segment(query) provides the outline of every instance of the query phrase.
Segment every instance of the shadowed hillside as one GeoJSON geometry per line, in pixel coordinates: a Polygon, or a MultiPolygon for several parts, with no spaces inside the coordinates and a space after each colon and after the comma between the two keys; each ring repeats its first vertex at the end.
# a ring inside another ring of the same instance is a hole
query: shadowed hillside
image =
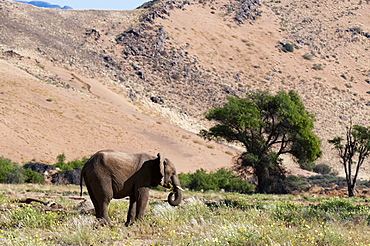
{"type": "MultiPolygon", "coordinates": [[[[0,50],[0,66],[1,78],[0,97],[2,109],[0,125],[3,142],[0,147],[3,156],[16,160],[28,161],[33,158],[51,163],[63,151],[69,159],[91,154],[102,148],[112,148],[132,152],[162,152],[178,163],[182,162],[182,170],[187,171],[202,167],[210,169],[229,165],[235,150],[199,139],[195,134],[209,123],[203,121],[203,114],[212,107],[223,104],[226,95],[243,96],[247,91],[259,89],[273,92],[292,89],[298,91],[309,111],[317,116],[316,132],[322,141],[324,155],[318,162],[341,168],[327,139],[343,134],[350,120],[355,124],[369,125],[370,94],[370,15],[370,5],[365,1],[277,1],[273,2],[212,0],[195,1],[153,1],[143,5],[140,9],[129,11],[74,10],[45,9],[4,0],[0,0],[1,23],[0,50]]],[[[368,173],[369,162],[364,167],[368,173]]]]}

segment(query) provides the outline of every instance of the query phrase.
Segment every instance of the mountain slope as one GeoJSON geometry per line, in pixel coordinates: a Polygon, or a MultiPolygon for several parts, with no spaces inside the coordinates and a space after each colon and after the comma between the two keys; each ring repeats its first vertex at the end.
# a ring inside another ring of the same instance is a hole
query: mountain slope
{"type": "MultiPolygon", "coordinates": [[[[2,110],[0,121],[1,136],[3,140],[0,147],[1,155],[19,162],[29,161],[34,158],[38,161],[49,163],[54,163],[58,154],[65,153],[69,160],[84,156],[88,156],[101,149],[111,148],[127,152],[147,152],[154,155],[159,152],[172,160],[177,164],[179,171],[185,172],[202,167],[212,169],[230,164],[230,154],[237,151],[225,146],[206,143],[194,134],[167,123],[159,117],[156,119],[142,113],[142,109],[128,102],[122,94],[123,89],[109,88],[110,84],[105,85],[98,79],[88,78],[68,66],[54,66],[60,62],[56,59],[83,59],[87,62],[91,61],[90,68],[94,67],[94,55],[90,59],[89,52],[94,53],[93,49],[78,50],[78,37],[69,36],[62,40],[63,35],[56,37],[61,31],[56,24],[43,32],[32,32],[32,26],[14,26],[23,21],[8,12],[9,28],[14,28],[3,32],[9,35],[9,41],[5,34],[1,43],[11,42],[9,46],[2,48],[3,52],[0,61],[0,97],[2,110]],[[54,58],[51,62],[44,58],[50,52],[54,58]],[[78,51],[80,56],[69,55],[69,50],[78,51]],[[31,32],[27,37],[23,34],[27,32],[31,32]],[[53,39],[60,41],[54,43],[53,39]]],[[[57,22],[59,17],[54,19],[53,15],[57,15],[62,12],[52,10],[44,16],[40,9],[27,6],[6,3],[8,7],[25,9],[29,16],[37,16],[41,19],[47,19],[47,23],[57,22]]],[[[77,19],[65,24],[74,27],[79,31],[77,23],[82,23],[77,19]]],[[[104,19],[121,13],[108,11],[106,16],[102,13],[104,19]]],[[[104,68],[104,64],[97,63],[96,67],[104,68]]],[[[95,12],[91,11],[91,19],[95,17],[95,12]]],[[[23,11],[15,13],[22,17],[23,11]]],[[[126,18],[125,12],[122,17],[126,18]]]]}
{"type": "MultiPolygon", "coordinates": [[[[370,71],[369,4],[361,3],[328,1],[324,2],[284,1],[275,2],[211,0],[178,2],[170,1],[153,1],[134,11],[61,10],[36,8],[31,6],[0,0],[1,34],[0,43],[3,72],[25,76],[34,82],[12,98],[2,116],[2,120],[12,126],[18,125],[18,136],[2,134],[9,144],[1,146],[4,156],[24,161],[35,158],[51,162],[61,151],[72,158],[88,155],[101,148],[113,147],[129,151],[160,151],[164,149],[173,158],[186,163],[185,172],[195,167],[214,168],[230,164],[231,156],[224,152],[237,152],[215,143],[207,143],[193,135],[210,123],[204,122],[203,115],[207,110],[224,102],[226,95],[243,96],[246,91],[260,89],[274,91],[292,89],[298,91],[308,110],[316,115],[316,132],[322,141],[324,156],[318,161],[340,169],[338,160],[334,159],[335,153],[327,143],[327,139],[343,134],[351,119],[354,124],[369,125],[370,71]],[[60,129],[49,130],[51,134],[47,134],[55,144],[49,144],[50,139],[43,139],[43,131],[52,128],[53,122],[37,130],[37,137],[24,141],[27,131],[37,129],[35,124],[19,120],[19,116],[9,113],[18,100],[31,105],[35,104],[35,97],[25,97],[29,88],[43,88],[47,85],[53,95],[45,94],[34,107],[59,111],[58,116],[35,110],[25,114],[36,123],[46,117],[52,122],[60,117],[60,129]],[[282,52],[285,43],[293,44],[294,52],[282,52]],[[67,129],[77,127],[65,140],[67,129]],[[135,111],[126,111],[133,106],[135,111]],[[67,121],[66,115],[73,117],[67,121]]],[[[16,90],[22,78],[16,78],[8,85],[17,84],[12,90],[16,90]]],[[[7,102],[3,97],[2,105],[7,102]]]]}
{"type": "MultiPolygon", "coordinates": [[[[179,171],[185,172],[202,167],[209,169],[220,167],[230,164],[230,156],[227,151],[235,153],[232,149],[224,146],[207,144],[195,135],[157,119],[152,118],[143,114],[134,106],[126,101],[122,96],[111,91],[97,81],[74,75],[73,78],[89,83],[91,93],[83,93],[66,89],[42,82],[23,71],[7,64],[4,60],[0,60],[1,87],[0,94],[1,106],[0,133],[3,140],[0,147],[1,155],[16,161],[29,161],[33,159],[43,162],[53,163],[58,155],[64,152],[69,160],[73,159],[88,156],[99,150],[110,148],[128,152],[147,152],[154,155],[159,152],[172,160],[177,164],[179,171]]],[[[49,68],[60,76],[72,76],[70,72],[62,69],[49,68]]]]}

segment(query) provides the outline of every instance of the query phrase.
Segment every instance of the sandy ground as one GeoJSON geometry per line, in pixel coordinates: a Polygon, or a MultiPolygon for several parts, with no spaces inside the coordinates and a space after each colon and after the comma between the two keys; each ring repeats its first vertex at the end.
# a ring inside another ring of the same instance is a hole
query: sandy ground
{"type": "MultiPolygon", "coordinates": [[[[39,81],[25,72],[10,65],[5,60],[0,60],[0,101],[1,105],[0,122],[0,135],[2,140],[0,146],[0,152],[2,156],[20,163],[27,162],[32,160],[47,163],[55,163],[57,155],[64,153],[68,160],[89,156],[99,150],[111,148],[124,152],[146,152],[154,155],[159,152],[174,162],[179,172],[187,172],[202,168],[210,170],[225,166],[230,166],[232,155],[236,154],[236,150],[213,142],[207,142],[194,134],[160,120],[153,118],[146,114],[141,113],[140,108],[130,103],[121,95],[115,93],[97,81],[74,74],[84,83],[82,86],[89,84],[91,93],[85,89],[85,93],[72,91],[39,81]]],[[[46,66],[45,69],[56,74],[63,79],[73,78],[72,73],[64,69],[46,66]]]]}

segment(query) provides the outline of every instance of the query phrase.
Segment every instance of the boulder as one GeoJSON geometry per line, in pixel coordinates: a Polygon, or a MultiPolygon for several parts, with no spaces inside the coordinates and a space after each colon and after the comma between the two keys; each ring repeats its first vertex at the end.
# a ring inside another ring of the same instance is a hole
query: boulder
{"type": "Polygon", "coordinates": [[[64,185],[70,184],[79,185],[80,183],[81,170],[77,169],[72,170],[74,171],[60,172],[56,173],[52,175],[52,177],[51,181],[53,184],[64,185]]]}
{"type": "Polygon", "coordinates": [[[31,170],[39,173],[45,175],[45,173],[50,171],[52,170],[56,170],[56,168],[54,166],[41,163],[35,162],[34,163],[30,163],[23,166],[24,169],[31,169],[31,170]]]}

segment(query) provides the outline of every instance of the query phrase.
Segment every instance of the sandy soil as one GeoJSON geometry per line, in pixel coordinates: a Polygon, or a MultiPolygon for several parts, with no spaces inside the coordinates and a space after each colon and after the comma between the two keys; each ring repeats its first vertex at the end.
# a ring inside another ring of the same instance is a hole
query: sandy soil
{"type": "Polygon", "coordinates": [[[216,143],[208,143],[194,134],[142,113],[140,108],[126,101],[124,97],[114,92],[95,80],[86,78],[61,68],[46,66],[45,70],[52,72],[61,78],[70,80],[73,76],[76,84],[81,83],[80,88],[89,84],[91,93],[84,89],[84,93],[68,90],[38,81],[27,73],[8,64],[5,60],[0,60],[0,76],[1,80],[0,95],[1,108],[0,119],[0,135],[3,140],[0,145],[0,152],[2,156],[21,163],[33,160],[51,164],[55,162],[57,155],[64,153],[68,160],[91,155],[99,150],[111,148],[124,152],[146,152],[154,155],[159,152],[175,162],[179,172],[188,172],[200,168],[211,170],[221,167],[230,165],[232,156],[226,153],[236,154],[236,150],[216,143]]]}

